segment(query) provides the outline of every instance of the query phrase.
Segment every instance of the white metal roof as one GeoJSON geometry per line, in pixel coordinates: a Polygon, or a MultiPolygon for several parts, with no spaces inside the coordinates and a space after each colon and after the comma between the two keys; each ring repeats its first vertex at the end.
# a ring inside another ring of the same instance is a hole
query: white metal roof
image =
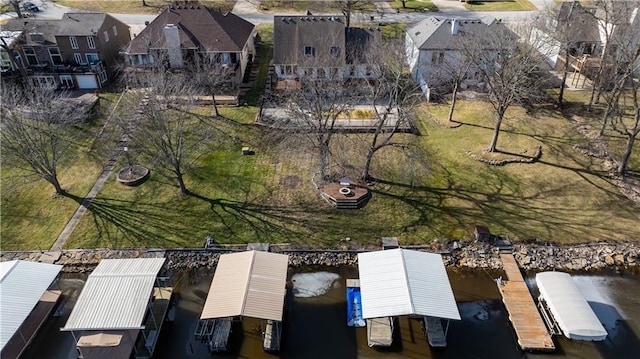
{"type": "Polygon", "coordinates": [[[240,316],[281,321],[286,290],[286,282],[288,263],[288,255],[258,251],[248,251],[244,252],[221,255],[211,285],[200,319],[207,319],[240,316]]]}
{"type": "Polygon", "coordinates": [[[399,248],[388,250],[358,254],[358,261],[362,302],[363,318],[370,318],[405,315],[418,315],[460,320],[460,315],[458,309],[441,256],[437,254],[414,251],[399,248]]]}
{"type": "Polygon", "coordinates": [[[543,272],[536,275],[536,281],[541,295],[544,299],[549,309],[566,337],[571,339],[593,341],[600,341],[606,338],[607,332],[580,291],[576,284],[568,273],[558,272],[543,272]]]}
{"type": "Polygon", "coordinates": [[[40,299],[60,272],[63,266],[59,265],[25,261],[9,261],[0,263],[0,350],[3,348],[19,328],[37,304],[40,299]]]}
{"type": "Polygon", "coordinates": [[[129,329],[142,329],[144,318],[157,275],[166,258],[135,258],[131,259],[103,259],[89,277],[71,313],[63,331],[80,330],[106,330],[129,329]]]}

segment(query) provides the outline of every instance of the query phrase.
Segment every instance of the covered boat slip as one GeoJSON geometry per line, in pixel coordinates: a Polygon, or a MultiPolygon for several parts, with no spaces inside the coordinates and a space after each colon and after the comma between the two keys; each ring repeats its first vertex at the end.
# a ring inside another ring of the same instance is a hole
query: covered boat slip
{"type": "Polygon", "coordinates": [[[155,288],[158,273],[165,262],[165,258],[136,258],[132,259],[104,259],[89,276],[62,331],[70,331],[74,337],[80,357],[101,358],[122,357],[114,353],[121,353],[129,357],[133,351],[136,357],[151,357],[171,299],[172,288],[155,288]]]}
{"type": "Polygon", "coordinates": [[[288,263],[288,255],[258,251],[248,251],[238,253],[221,255],[200,317],[201,323],[197,328],[208,327],[206,323],[215,320],[212,330],[206,331],[196,330],[196,338],[206,341],[210,349],[217,347],[212,344],[218,321],[223,318],[248,317],[266,320],[265,328],[264,349],[268,351],[275,351],[279,350],[284,303],[286,291],[286,282],[288,263]]]}
{"type": "MultiPolygon", "coordinates": [[[[388,250],[358,254],[358,261],[363,318],[368,319],[400,316],[407,315],[457,320],[461,319],[444,264],[440,255],[436,254],[402,249],[388,250]]],[[[437,327],[433,326],[432,333],[440,338],[446,336],[446,332],[436,333],[437,327]]]]}
{"type": "Polygon", "coordinates": [[[39,329],[55,307],[62,293],[58,290],[48,290],[55,281],[62,269],[62,265],[57,265],[25,261],[9,261],[0,263],[0,311],[2,315],[0,326],[0,358],[18,358],[34,337],[39,329]]]}
{"type": "Polygon", "coordinates": [[[582,294],[574,281],[568,273],[558,272],[544,272],[536,274],[536,280],[540,295],[539,299],[544,308],[549,310],[553,318],[566,338],[577,340],[594,341],[601,341],[607,338],[607,332],[582,294]]]}

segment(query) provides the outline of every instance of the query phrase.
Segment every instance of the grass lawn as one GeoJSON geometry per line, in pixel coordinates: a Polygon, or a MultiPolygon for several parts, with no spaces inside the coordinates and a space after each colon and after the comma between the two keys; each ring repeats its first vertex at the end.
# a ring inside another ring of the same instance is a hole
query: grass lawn
{"type": "Polygon", "coordinates": [[[1,174],[1,198],[0,245],[3,250],[34,249],[48,250],[79,205],[80,198],[84,197],[93,185],[104,164],[104,157],[91,149],[94,145],[99,148],[104,140],[96,140],[95,135],[102,126],[106,117],[117,99],[118,94],[101,94],[100,107],[100,116],[81,127],[80,131],[84,132],[78,142],[73,144],[69,157],[64,159],[59,168],[59,180],[70,196],[56,196],[52,186],[40,178],[25,175],[23,171],[15,168],[3,162],[1,174]]]}
{"type": "MultiPolygon", "coordinates": [[[[330,13],[339,14],[341,7],[338,3],[330,1],[288,1],[268,0],[259,1],[261,11],[275,14],[286,13],[305,13],[307,10],[314,14],[326,14],[330,13]]],[[[371,2],[363,2],[358,4],[356,11],[364,11],[366,12],[375,11],[375,5],[371,2]]]]}
{"type": "MultiPolygon", "coordinates": [[[[373,199],[364,209],[356,211],[337,211],[327,206],[317,195],[311,180],[316,169],[314,152],[303,142],[280,142],[272,140],[273,135],[248,124],[257,108],[223,109],[225,118],[238,121],[223,121],[218,125],[241,140],[236,143],[211,143],[211,151],[187,177],[187,185],[195,195],[181,196],[176,186],[154,173],[149,181],[138,187],[126,188],[110,179],[68,242],[66,247],[199,247],[209,235],[221,243],[244,243],[252,241],[281,242],[333,246],[346,236],[360,243],[374,243],[382,236],[399,236],[403,243],[427,243],[436,238],[471,238],[474,223],[488,225],[494,233],[506,234],[519,240],[538,238],[563,243],[573,243],[600,240],[631,240],[639,238],[639,207],[624,199],[597,162],[574,151],[573,145],[585,141],[573,129],[569,121],[553,110],[542,108],[532,116],[517,106],[508,112],[498,144],[499,150],[520,155],[539,145],[543,147],[543,156],[536,164],[514,164],[496,167],[477,162],[465,154],[466,150],[480,152],[488,145],[492,132],[492,112],[487,103],[460,101],[455,119],[464,124],[459,128],[445,128],[423,118],[419,125],[423,135],[400,135],[400,139],[413,145],[405,148],[392,148],[381,151],[374,161],[373,173],[379,180],[373,191],[373,199]],[[241,146],[250,146],[257,153],[253,156],[241,156],[241,146]]],[[[334,137],[332,174],[356,176],[359,172],[368,135],[352,134],[334,137]]],[[[430,105],[422,109],[439,118],[447,115],[448,105],[430,105]]]]}
{"type": "Polygon", "coordinates": [[[468,1],[464,4],[466,8],[471,11],[523,11],[536,10],[535,6],[527,0],[508,0],[506,1],[468,1]]]}
{"type": "Polygon", "coordinates": [[[390,6],[394,9],[398,10],[401,12],[425,12],[423,11],[437,12],[438,10],[437,6],[430,1],[413,0],[415,1],[406,1],[404,9],[401,1],[389,1],[390,6]]]}
{"type": "MultiPolygon", "coordinates": [[[[147,14],[158,14],[173,2],[162,0],[146,0],[147,6],[143,6],[141,0],[93,0],[89,1],[83,0],[54,0],[57,4],[81,10],[114,13],[147,14]]],[[[235,1],[228,1],[222,0],[216,1],[200,0],[200,3],[213,9],[220,9],[224,12],[231,10],[235,4],[235,1]]]]}

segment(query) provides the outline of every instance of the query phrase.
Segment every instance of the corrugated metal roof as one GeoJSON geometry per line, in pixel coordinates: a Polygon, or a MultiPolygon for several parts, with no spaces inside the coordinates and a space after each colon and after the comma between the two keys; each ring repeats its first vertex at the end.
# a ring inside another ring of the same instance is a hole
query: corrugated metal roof
{"type": "Polygon", "coordinates": [[[103,259],[89,277],[72,311],[63,331],[77,330],[134,329],[141,328],[156,277],[166,258],[136,258],[132,259],[103,259]]]}
{"type": "Polygon", "coordinates": [[[362,302],[363,318],[370,318],[405,315],[418,315],[460,320],[460,316],[444,265],[439,254],[428,253],[402,249],[388,250],[358,254],[358,261],[362,302]]]}
{"type": "Polygon", "coordinates": [[[572,339],[592,341],[600,341],[606,338],[607,332],[584,297],[576,284],[568,273],[558,272],[544,272],[536,274],[536,280],[540,293],[558,324],[566,337],[572,339]]]}
{"type": "Polygon", "coordinates": [[[288,255],[256,251],[248,251],[239,253],[221,255],[211,285],[200,319],[207,319],[240,316],[245,316],[262,319],[281,321],[284,302],[288,262],[288,255]]]}
{"type": "Polygon", "coordinates": [[[9,261],[0,263],[0,350],[4,347],[18,329],[34,308],[42,296],[57,276],[63,266],[60,265],[23,261],[9,261]]]}

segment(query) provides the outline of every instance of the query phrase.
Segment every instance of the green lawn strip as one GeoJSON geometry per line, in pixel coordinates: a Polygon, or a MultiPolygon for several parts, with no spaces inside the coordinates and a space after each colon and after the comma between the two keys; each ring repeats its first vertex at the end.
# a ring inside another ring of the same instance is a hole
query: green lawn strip
{"type": "Polygon", "coordinates": [[[527,0],[510,0],[506,1],[467,1],[464,6],[471,11],[528,11],[537,9],[532,3],[527,0]]]}
{"type": "Polygon", "coordinates": [[[269,68],[269,64],[273,56],[273,24],[260,24],[255,27],[260,39],[260,44],[257,49],[257,55],[259,60],[255,83],[252,89],[247,93],[246,102],[248,105],[259,106],[264,90],[269,68]]]}
{"type": "MultiPolygon", "coordinates": [[[[89,1],[83,0],[55,0],[56,4],[76,9],[87,11],[111,13],[140,14],[158,14],[166,8],[172,3],[165,0],[146,0],[147,6],[143,6],[141,0],[93,0],[89,1]]],[[[231,11],[235,5],[235,1],[219,1],[199,0],[200,3],[212,9],[219,9],[224,12],[231,11]]]]}
{"type": "Polygon", "coordinates": [[[390,6],[394,9],[400,12],[427,12],[425,11],[435,12],[439,11],[436,5],[429,1],[423,1],[419,0],[411,1],[406,1],[404,8],[402,2],[398,0],[399,1],[389,1],[390,6]]]}
{"type": "MultiPolygon", "coordinates": [[[[342,8],[339,3],[330,1],[260,1],[260,11],[277,14],[284,13],[304,13],[307,11],[319,15],[332,13],[335,14],[340,14],[342,8]]],[[[355,11],[364,11],[368,12],[375,11],[375,6],[372,0],[371,2],[358,2],[358,9],[355,11]]]]}
{"type": "Polygon", "coordinates": [[[79,205],[79,201],[88,193],[102,169],[104,163],[102,157],[89,148],[94,141],[98,129],[102,127],[105,119],[104,114],[109,112],[113,105],[114,94],[101,94],[98,112],[99,116],[88,121],[74,130],[80,132],[77,141],[71,144],[70,156],[63,159],[58,169],[60,182],[70,196],[56,196],[52,186],[42,179],[28,175],[23,171],[15,168],[6,163],[2,162],[2,189],[1,194],[2,216],[0,237],[2,250],[48,249],[55,240],[79,205]]]}

